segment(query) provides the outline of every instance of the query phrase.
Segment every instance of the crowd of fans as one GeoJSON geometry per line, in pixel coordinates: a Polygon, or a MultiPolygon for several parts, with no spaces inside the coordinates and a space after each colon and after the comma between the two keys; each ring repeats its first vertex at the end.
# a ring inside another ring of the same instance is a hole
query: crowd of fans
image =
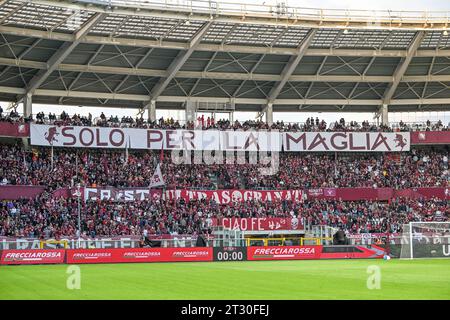
{"type": "Polygon", "coordinates": [[[134,118],[129,116],[120,118],[116,116],[106,117],[103,112],[98,118],[94,118],[90,113],[86,116],[75,114],[71,116],[64,111],[58,116],[54,113],[50,113],[46,115],[42,112],[37,113],[33,119],[33,116],[25,117],[13,110],[8,113],[3,113],[3,109],[0,113],[0,121],[46,124],[81,126],[119,127],[142,128],[165,129],[198,129],[207,130],[211,129],[222,130],[266,130],[314,132],[323,132],[327,131],[334,132],[338,131],[377,132],[412,131],[445,131],[450,130],[449,125],[445,126],[441,120],[433,123],[429,120],[425,123],[421,124],[407,124],[401,121],[393,126],[388,126],[381,124],[376,124],[365,121],[361,123],[354,121],[346,121],[343,117],[338,121],[327,124],[323,119],[308,117],[304,123],[286,123],[283,121],[277,121],[270,125],[261,120],[233,121],[226,119],[221,119],[217,120],[212,117],[205,118],[203,114],[195,122],[181,122],[172,118],[161,118],[155,121],[147,121],[142,116],[134,118]]]}
{"type": "MultiPolygon", "coordinates": [[[[77,235],[78,201],[71,198],[53,198],[51,191],[80,184],[84,186],[146,187],[160,162],[166,189],[261,189],[271,190],[337,187],[388,187],[397,189],[420,187],[448,187],[450,179],[448,147],[433,149],[419,149],[406,153],[356,153],[352,154],[304,153],[280,153],[274,175],[263,175],[261,169],[268,165],[247,163],[208,164],[174,164],[168,152],[164,153],[162,161],[160,151],[118,151],[92,149],[34,148],[28,150],[19,145],[0,145],[0,185],[44,185],[47,191],[35,198],[12,201],[0,201],[0,236],[51,238],[77,235]]],[[[302,225],[323,224],[355,233],[401,232],[403,225],[411,221],[448,220],[450,211],[449,201],[434,199],[424,200],[397,198],[390,202],[321,200],[266,202],[255,200],[221,205],[211,200],[191,201],[177,200],[173,201],[151,200],[127,202],[116,202],[101,200],[82,203],[82,235],[87,237],[153,234],[196,234],[210,231],[213,218],[232,217],[282,217],[298,219],[302,225]]],[[[248,121],[242,122],[200,117],[194,122],[182,124],[174,119],[161,119],[148,123],[141,118],[123,117],[107,117],[103,114],[98,118],[63,113],[59,115],[38,113],[35,118],[24,118],[14,111],[5,114],[0,108],[0,121],[19,122],[52,123],[58,125],[99,126],[124,126],[137,128],[246,130],[317,131],[407,131],[419,129],[400,122],[396,128],[373,125],[366,121],[360,123],[343,119],[329,125],[323,120],[310,117],[302,124],[277,122],[270,126],[262,121],[248,121]]],[[[425,130],[449,130],[441,122],[433,123],[427,121],[425,130]]]]}
{"type": "MultiPolygon", "coordinates": [[[[415,200],[399,198],[389,203],[366,201],[357,201],[345,202],[336,200],[310,200],[302,202],[285,201],[277,202],[264,202],[255,200],[221,205],[212,200],[192,201],[187,202],[183,200],[163,201],[158,200],[125,202],[120,203],[104,200],[90,201],[81,204],[81,236],[86,237],[133,235],[191,234],[210,233],[213,223],[213,218],[234,217],[283,217],[297,220],[304,226],[321,224],[345,230],[352,233],[362,233],[401,232],[403,225],[413,221],[447,221],[450,213],[448,201],[435,199],[423,200],[415,200]]],[[[63,236],[77,236],[78,203],[76,199],[68,198],[53,199],[49,194],[45,193],[33,199],[0,202],[0,236],[48,238],[59,238],[63,236]]]]}
{"type": "MultiPolygon", "coordinates": [[[[244,164],[237,163],[237,157],[234,164],[176,164],[172,161],[170,153],[165,153],[161,167],[166,189],[265,189],[269,190],[332,187],[390,187],[395,189],[417,187],[447,187],[450,180],[449,161],[449,149],[434,150],[422,149],[400,154],[378,153],[337,155],[333,154],[291,153],[281,153],[278,160],[279,164],[273,175],[265,175],[260,171],[268,165],[250,163],[247,158],[244,164]]],[[[138,152],[108,151],[103,150],[55,148],[52,155],[50,148],[38,148],[28,151],[18,145],[14,146],[0,145],[0,185],[43,185],[52,190],[63,187],[69,187],[79,183],[88,186],[145,187],[154,173],[156,166],[161,160],[159,151],[138,152]]]]}

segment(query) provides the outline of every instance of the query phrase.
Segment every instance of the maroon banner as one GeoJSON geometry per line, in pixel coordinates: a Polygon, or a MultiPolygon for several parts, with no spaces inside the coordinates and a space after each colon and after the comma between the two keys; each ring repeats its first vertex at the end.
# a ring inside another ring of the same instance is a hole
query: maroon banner
{"type": "Polygon", "coordinates": [[[70,188],[61,188],[54,191],[53,190],[52,197],[58,199],[62,197],[63,198],[68,198],[72,197],[76,188],[73,188],[73,190],[70,188]]]}
{"type": "Polygon", "coordinates": [[[19,123],[2,122],[4,121],[0,122],[0,136],[13,137],[28,137],[29,135],[29,124],[19,123]]]}
{"type": "Polygon", "coordinates": [[[303,230],[303,227],[300,222],[297,218],[223,218],[221,219],[213,219],[212,226],[222,226],[226,228],[234,230],[249,231],[265,231],[288,230],[303,230]]]}
{"type": "Polygon", "coordinates": [[[64,262],[65,250],[63,249],[58,249],[56,250],[50,249],[48,250],[3,250],[1,256],[0,264],[5,265],[11,265],[34,264],[60,264],[64,262]]]}
{"type": "Polygon", "coordinates": [[[309,199],[313,198],[324,199],[339,199],[345,201],[370,200],[386,201],[392,198],[394,194],[394,190],[391,188],[318,188],[314,189],[308,189],[306,192],[309,199]]]}
{"type": "MultiPolygon", "coordinates": [[[[84,199],[96,200],[129,201],[159,199],[168,200],[183,199],[186,201],[206,199],[215,201],[220,204],[226,204],[251,200],[272,201],[292,200],[293,201],[302,201],[306,198],[311,199],[339,199],[345,201],[370,200],[386,201],[398,197],[421,198],[428,198],[435,197],[441,199],[450,199],[450,188],[442,187],[430,187],[395,190],[391,188],[320,188],[301,190],[191,190],[184,189],[178,190],[169,190],[141,188],[87,187],[80,190],[84,199]]],[[[29,186],[8,185],[4,186],[0,186],[0,200],[16,200],[22,198],[33,198],[39,195],[45,190],[45,186],[29,186]]],[[[76,189],[62,188],[53,192],[53,197],[57,198],[62,197],[75,197],[76,189]]]]}
{"type": "Polygon", "coordinates": [[[0,200],[16,200],[22,198],[34,198],[42,193],[46,188],[43,186],[28,186],[8,185],[0,186],[0,200]]]}
{"type": "Polygon", "coordinates": [[[190,248],[140,248],[118,249],[79,249],[67,250],[67,263],[72,264],[101,263],[126,263],[149,262],[172,262],[195,261],[213,261],[213,249],[210,247],[205,248],[195,247],[190,248]]]}
{"type": "Polygon", "coordinates": [[[207,190],[203,191],[195,190],[169,190],[165,191],[163,198],[167,200],[173,200],[182,198],[187,201],[204,199],[213,200],[220,204],[226,204],[234,202],[240,202],[252,200],[269,201],[280,201],[285,200],[302,201],[303,191],[304,190],[239,190],[229,189],[231,190],[207,190]]]}
{"type": "Polygon", "coordinates": [[[415,132],[411,132],[411,144],[416,144],[414,145],[423,144],[450,144],[450,131],[419,131],[415,132]]]}
{"type": "Polygon", "coordinates": [[[401,190],[395,190],[393,197],[395,198],[399,197],[403,197],[417,199],[426,199],[433,198],[446,199],[450,199],[450,188],[437,187],[435,188],[413,188],[401,190]]]}
{"type": "Polygon", "coordinates": [[[267,247],[247,247],[247,260],[293,260],[316,259],[320,259],[321,254],[322,250],[322,246],[271,246],[267,247]]]}

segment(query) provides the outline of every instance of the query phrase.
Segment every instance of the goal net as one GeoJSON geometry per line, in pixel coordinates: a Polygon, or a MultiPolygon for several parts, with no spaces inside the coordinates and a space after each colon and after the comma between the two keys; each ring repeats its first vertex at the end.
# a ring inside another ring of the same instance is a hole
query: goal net
{"type": "Polygon", "coordinates": [[[403,226],[403,232],[402,237],[400,258],[406,259],[423,258],[431,258],[435,257],[444,258],[450,258],[450,222],[412,222],[403,226]]]}

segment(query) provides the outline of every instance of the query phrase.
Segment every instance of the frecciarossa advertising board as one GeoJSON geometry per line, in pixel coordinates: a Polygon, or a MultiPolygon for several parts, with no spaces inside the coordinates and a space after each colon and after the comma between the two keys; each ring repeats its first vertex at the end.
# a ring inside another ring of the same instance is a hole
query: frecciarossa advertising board
{"type": "Polygon", "coordinates": [[[12,265],[37,264],[59,264],[64,263],[65,251],[67,250],[61,249],[36,250],[28,249],[22,250],[6,250],[0,251],[1,255],[0,264],[7,265],[12,265]]]}
{"type": "Polygon", "coordinates": [[[384,254],[384,249],[374,245],[368,246],[359,245],[355,246],[320,246],[308,245],[310,246],[271,246],[265,247],[261,246],[249,247],[214,247],[168,248],[116,248],[94,249],[42,249],[6,250],[0,251],[0,265],[45,264],[84,264],[107,263],[174,262],[215,261],[238,261],[271,260],[299,260],[322,259],[369,258],[381,258],[384,254]]]}
{"type": "Polygon", "coordinates": [[[30,124],[30,130],[31,144],[42,146],[100,148],[166,150],[190,150],[197,151],[208,150],[231,151],[254,151],[259,152],[268,151],[316,152],[320,151],[339,152],[398,152],[410,150],[410,132],[404,132],[287,132],[250,130],[246,131],[196,130],[171,130],[98,127],[64,126],[30,124]]]}
{"type": "Polygon", "coordinates": [[[99,263],[125,263],[148,262],[172,262],[195,261],[213,261],[213,249],[210,247],[193,247],[191,248],[140,248],[118,249],[81,249],[67,250],[67,263],[72,264],[99,263]]]}
{"type": "Polygon", "coordinates": [[[247,260],[295,260],[316,259],[320,259],[321,252],[322,250],[322,246],[271,246],[267,247],[248,247],[247,256],[247,260]]]}

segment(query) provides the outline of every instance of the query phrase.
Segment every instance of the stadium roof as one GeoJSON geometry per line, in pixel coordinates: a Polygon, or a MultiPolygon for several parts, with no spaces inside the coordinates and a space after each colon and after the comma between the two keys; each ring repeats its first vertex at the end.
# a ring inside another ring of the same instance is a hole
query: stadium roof
{"type": "Polygon", "coordinates": [[[450,59],[449,12],[382,12],[323,10],[253,5],[208,1],[188,1],[183,5],[168,5],[165,0],[145,1],[88,1],[0,0],[0,100],[18,102],[32,93],[34,103],[141,108],[156,100],[156,108],[181,109],[186,99],[200,103],[216,103],[243,111],[261,111],[270,103],[275,111],[377,111],[382,104],[389,105],[389,111],[450,110],[450,59]]]}

